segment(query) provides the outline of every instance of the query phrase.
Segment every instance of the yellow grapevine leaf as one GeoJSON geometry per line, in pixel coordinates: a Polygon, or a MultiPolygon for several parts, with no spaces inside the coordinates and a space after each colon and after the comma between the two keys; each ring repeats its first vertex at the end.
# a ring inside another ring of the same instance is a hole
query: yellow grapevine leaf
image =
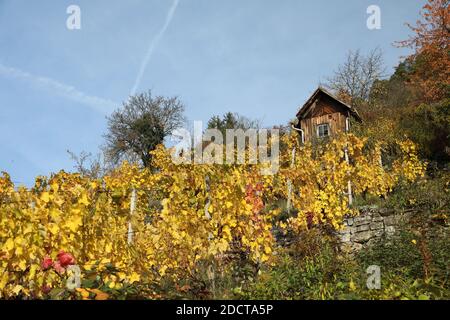
{"type": "Polygon", "coordinates": [[[51,222],[48,226],[48,230],[54,235],[57,235],[58,234],[60,229],[59,228],[56,224],[52,223],[51,222]]]}
{"type": "Polygon", "coordinates": [[[58,183],[54,182],[51,184],[52,191],[53,190],[55,192],[57,192],[59,189],[59,187],[58,183]]]}
{"type": "Polygon", "coordinates": [[[59,219],[61,215],[61,211],[55,208],[52,208],[50,211],[50,216],[54,221],[58,222],[59,219]]]}
{"type": "Polygon", "coordinates": [[[78,201],[79,204],[83,204],[83,205],[87,206],[89,205],[89,201],[87,197],[86,193],[83,193],[78,201]]]}
{"type": "Polygon", "coordinates": [[[32,232],[33,230],[33,226],[32,224],[28,224],[23,231],[23,234],[27,234],[32,232]]]}
{"type": "Polygon", "coordinates": [[[39,266],[35,264],[33,264],[30,268],[30,273],[29,271],[28,279],[31,280],[35,277],[36,273],[36,272],[39,268],[39,266]]]}
{"type": "Polygon", "coordinates": [[[26,270],[27,265],[26,264],[26,260],[24,259],[22,259],[19,263],[18,265],[19,267],[22,271],[26,270]]]}
{"type": "Polygon", "coordinates": [[[85,299],[85,300],[89,298],[90,292],[83,288],[76,288],[76,291],[80,293],[83,299],[85,299]]]}
{"type": "Polygon", "coordinates": [[[50,200],[50,194],[47,192],[43,192],[40,197],[40,199],[46,203],[48,203],[50,200]]]}
{"type": "Polygon", "coordinates": [[[12,250],[14,247],[14,239],[13,241],[10,237],[6,242],[3,247],[3,250],[8,251],[12,250]]]}
{"type": "Polygon", "coordinates": [[[17,295],[24,289],[23,286],[19,285],[16,285],[12,290],[12,292],[16,295],[17,295]]]}
{"type": "Polygon", "coordinates": [[[66,223],[66,225],[71,231],[75,233],[82,224],[82,217],[80,216],[73,218],[66,223]]]}
{"type": "Polygon", "coordinates": [[[23,253],[23,247],[19,246],[17,246],[15,251],[15,255],[17,256],[21,256],[23,253]]]}
{"type": "Polygon", "coordinates": [[[5,271],[0,279],[0,290],[3,290],[6,285],[8,282],[9,277],[9,273],[6,271],[5,271]]]}
{"type": "Polygon", "coordinates": [[[140,280],[140,275],[138,275],[138,274],[134,272],[134,274],[133,272],[129,279],[129,283],[131,284],[135,282],[139,282],[140,280]]]}
{"type": "Polygon", "coordinates": [[[105,252],[107,253],[111,253],[112,251],[112,244],[110,243],[108,243],[105,248],[105,252]]]}
{"type": "Polygon", "coordinates": [[[229,226],[227,225],[225,225],[222,230],[222,231],[227,237],[231,238],[231,230],[229,226]]]}
{"type": "Polygon", "coordinates": [[[96,181],[92,181],[90,185],[92,189],[96,189],[98,187],[98,183],[96,181]]]}
{"type": "Polygon", "coordinates": [[[109,296],[107,293],[103,292],[99,291],[101,290],[96,290],[96,293],[95,300],[106,300],[110,297],[109,296]]]}

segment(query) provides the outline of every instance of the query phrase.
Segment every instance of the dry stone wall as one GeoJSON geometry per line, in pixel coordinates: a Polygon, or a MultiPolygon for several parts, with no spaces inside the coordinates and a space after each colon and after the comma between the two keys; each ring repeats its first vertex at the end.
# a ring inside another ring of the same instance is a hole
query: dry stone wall
{"type": "Polygon", "coordinates": [[[388,237],[394,234],[400,224],[407,221],[411,217],[412,212],[397,213],[392,210],[377,208],[379,207],[362,207],[360,210],[360,215],[356,217],[351,217],[344,220],[345,227],[337,233],[338,238],[340,242],[342,250],[348,252],[355,252],[379,240],[383,237],[388,237]]]}

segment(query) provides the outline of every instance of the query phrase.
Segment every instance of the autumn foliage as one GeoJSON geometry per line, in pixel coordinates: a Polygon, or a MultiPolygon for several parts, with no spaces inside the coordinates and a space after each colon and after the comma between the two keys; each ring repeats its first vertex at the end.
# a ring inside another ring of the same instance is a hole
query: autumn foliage
{"type": "Polygon", "coordinates": [[[414,53],[407,58],[412,67],[409,80],[411,85],[420,90],[425,99],[425,102],[436,102],[448,96],[450,73],[450,56],[449,52],[450,36],[450,9],[448,0],[428,0],[421,13],[421,20],[417,21],[416,25],[407,24],[409,28],[413,31],[413,35],[407,40],[398,42],[397,45],[413,49],[414,53]]]}
{"type": "Polygon", "coordinates": [[[390,168],[381,166],[378,160],[383,148],[383,142],[372,148],[364,140],[351,135],[345,135],[317,149],[310,145],[300,146],[295,135],[283,137],[283,142],[288,148],[282,153],[279,173],[269,176],[261,175],[261,165],[199,165],[189,164],[177,165],[172,162],[170,150],[160,147],[153,153],[155,172],[125,163],[101,180],[93,180],[79,175],[61,172],[50,177],[38,177],[33,188],[15,187],[6,173],[0,179],[0,298],[24,297],[45,298],[66,287],[67,278],[71,276],[65,269],[75,264],[81,268],[82,287],[69,292],[69,298],[107,298],[104,292],[87,284],[94,278],[96,285],[116,290],[132,285],[145,284],[157,284],[164,279],[186,279],[203,263],[227,264],[225,257],[236,252],[257,264],[271,264],[273,255],[278,249],[273,232],[275,227],[298,232],[314,225],[327,225],[339,229],[345,215],[358,215],[358,211],[348,205],[347,186],[350,179],[356,194],[368,192],[378,196],[387,194],[398,184],[413,180],[424,173],[424,164],[418,160],[414,144],[406,140],[397,142],[400,152],[390,168]],[[279,223],[280,209],[273,205],[277,200],[289,197],[287,182],[292,182],[292,202],[297,214],[279,223]],[[135,193],[135,210],[130,212],[133,189],[135,193]],[[348,149],[351,162],[345,161],[344,148],[348,149]],[[297,149],[294,163],[291,158],[293,147],[297,149]]]}

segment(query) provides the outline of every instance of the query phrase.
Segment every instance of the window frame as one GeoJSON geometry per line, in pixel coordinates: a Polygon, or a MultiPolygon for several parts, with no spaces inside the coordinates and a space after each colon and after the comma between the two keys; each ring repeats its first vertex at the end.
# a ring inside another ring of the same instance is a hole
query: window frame
{"type": "Polygon", "coordinates": [[[331,134],[331,127],[329,123],[321,123],[316,126],[316,134],[318,138],[325,138],[330,136],[331,134]],[[326,131],[327,133],[328,134],[320,136],[320,128],[324,128],[322,127],[326,127],[326,131]]]}

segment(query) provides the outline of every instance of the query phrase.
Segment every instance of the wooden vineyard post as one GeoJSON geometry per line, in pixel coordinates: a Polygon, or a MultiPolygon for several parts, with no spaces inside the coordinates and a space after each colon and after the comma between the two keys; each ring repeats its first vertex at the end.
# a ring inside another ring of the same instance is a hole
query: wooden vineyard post
{"type": "MultiPolygon", "coordinates": [[[[210,184],[210,180],[209,176],[205,176],[205,189],[208,196],[204,209],[205,217],[206,219],[211,220],[212,218],[209,212],[209,208],[211,204],[210,191],[211,191],[210,184]]],[[[209,265],[207,271],[207,276],[211,283],[213,296],[215,299],[216,295],[216,291],[215,274],[214,269],[212,265],[209,265]]],[[[210,233],[208,236],[208,240],[211,240],[214,236],[210,233]]]]}
{"type": "MultiPolygon", "coordinates": [[[[287,184],[288,192],[287,207],[288,213],[290,213],[292,206],[291,202],[293,201],[291,200],[292,194],[292,181],[289,179],[288,178],[287,184]]],[[[295,158],[296,148],[294,147],[292,151],[291,160],[291,167],[293,167],[295,162],[295,158]]]]}
{"type": "Polygon", "coordinates": [[[131,244],[133,240],[133,236],[132,219],[133,214],[135,210],[136,204],[136,191],[134,187],[132,190],[131,196],[130,207],[130,220],[128,226],[128,235],[127,240],[128,244],[131,244]]]}
{"type": "MultiPolygon", "coordinates": [[[[348,199],[348,203],[350,207],[353,203],[352,188],[351,181],[349,178],[347,188],[348,199]]],[[[350,130],[350,114],[348,113],[346,118],[345,121],[345,130],[347,134],[350,130]]],[[[345,158],[346,163],[348,164],[350,163],[349,159],[348,150],[348,143],[344,150],[345,158]]]]}
{"type": "MultiPolygon", "coordinates": [[[[348,203],[350,207],[353,203],[352,188],[351,181],[349,178],[347,188],[348,199],[348,203]]],[[[345,155],[345,160],[348,164],[350,163],[349,161],[348,148],[346,147],[344,151],[345,155]]]]}
{"type": "Polygon", "coordinates": [[[205,179],[205,184],[206,188],[205,188],[208,195],[208,198],[204,208],[205,215],[205,219],[206,217],[209,221],[211,218],[211,216],[209,212],[210,200],[210,195],[209,197],[210,189],[209,176],[206,176],[205,179]]]}

